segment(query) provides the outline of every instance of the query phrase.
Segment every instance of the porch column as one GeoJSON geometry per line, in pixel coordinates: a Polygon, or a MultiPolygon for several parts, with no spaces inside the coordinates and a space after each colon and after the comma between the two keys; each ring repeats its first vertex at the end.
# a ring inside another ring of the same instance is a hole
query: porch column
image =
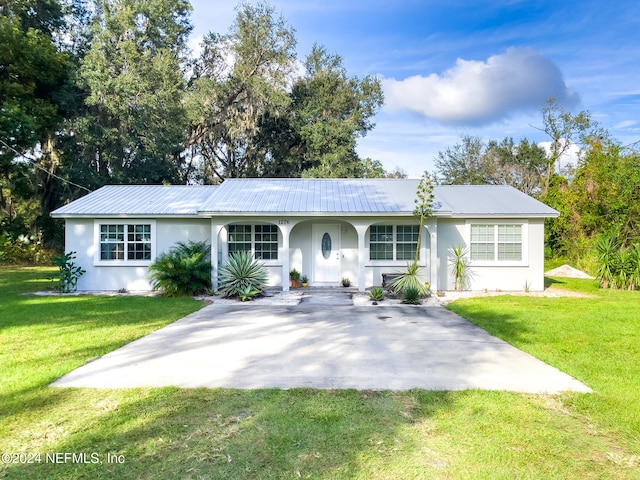
{"type": "Polygon", "coordinates": [[[216,220],[212,219],[211,226],[211,260],[212,270],[211,274],[212,278],[212,288],[215,293],[218,288],[218,271],[219,267],[218,263],[219,245],[219,236],[220,232],[224,226],[224,224],[218,223],[216,220]]]}
{"type": "Polygon", "coordinates": [[[282,248],[279,254],[282,261],[282,285],[283,291],[290,291],[289,271],[290,273],[290,239],[291,225],[278,225],[279,228],[282,235],[282,248]]]}
{"type": "Polygon", "coordinates": [[[365,267],[367,260],[366,250],[365,248],[366,232],[369,226],[368,223],[364,225],[354,225],[358,235],[358,289],[361,293],[365,291],[366,275],[366,271],[365,267]]]}
{"type": "Polygon", "coordinates": [[[434,294],[438,291],[438,271],[439,267],[438,262],[437,230],[437,219],[433,218],[427,222],[425,226],[430,237],[430,277],[431,289],[434,294]]]}

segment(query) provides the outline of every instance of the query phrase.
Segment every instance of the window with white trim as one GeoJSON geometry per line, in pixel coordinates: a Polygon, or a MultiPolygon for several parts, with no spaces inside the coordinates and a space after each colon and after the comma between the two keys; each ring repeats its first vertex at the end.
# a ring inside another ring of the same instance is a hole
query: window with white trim
{"type": "Polygon", "coordinates": [[[419,225],[398,225],[396,228],[396,260],[414,260],[418,239],[419,225]]]}
{"type": "Polygon", "coordinates": [[[278,226],[271,224],[259,224],[257,225],[229,225],[228,230],[228,245],[230,254],[239,251],[248,251],[252,253],[256,259],[267,260],[278,260],[278,226]]]}
{"type": "Polygon", "coordinates": [[[375,225],[370,227],[369,232],[369,240],[370,260],[413,260],[414,258],[418,239],[419,225],[375,225]]]}
{"type": "Polygon", "coordinates": [[[523,224],[470,224],[470,255],[471,261],[488,262],[519,262],[523,261],[523,224]]]}
{"type": "Polygon", "coordinates": [[[151,261],[152,257],[152,241],[151,224],[134,224],[119,223],[115,224],[99,224],[99,261],[151,261]]]}

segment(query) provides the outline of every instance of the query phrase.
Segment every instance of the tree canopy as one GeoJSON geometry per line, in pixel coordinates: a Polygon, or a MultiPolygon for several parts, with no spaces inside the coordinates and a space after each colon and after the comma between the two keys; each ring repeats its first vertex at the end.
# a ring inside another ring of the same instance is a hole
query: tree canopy
{"type": "Polygon", "coordinates": [[[495,140],[484,142],[481,138],[464,135],[459,143],[440,152],[434,162],[438,175],[439,182],[445,184],[477,184],[510,185],[530,195],[534,195],[541,192],[544,180],[544,174],[548,162],[544,149],[524,138],[516,145],[512,138],[508,137],[499,142],[495,140]]]}

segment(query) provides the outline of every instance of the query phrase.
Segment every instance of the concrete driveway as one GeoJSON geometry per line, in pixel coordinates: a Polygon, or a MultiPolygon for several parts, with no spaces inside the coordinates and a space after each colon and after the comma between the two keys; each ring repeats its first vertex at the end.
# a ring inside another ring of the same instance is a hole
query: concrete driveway
{"type": "Polygon", "coordinates": [[[555,393],[567,390],[589,392],[589,388],[571,377],[498,339],[442,307],[364,307],[302,304],[295,306],[211,305],[168,326],[85,365],[56,381],[53,386],[113,388],[152,386],[254,388],[278,387],[282,388],[309,387],[327,389],[382,389],[403,390],[417,388],[436,390],[482,389],[538,393],[555,393]]]}

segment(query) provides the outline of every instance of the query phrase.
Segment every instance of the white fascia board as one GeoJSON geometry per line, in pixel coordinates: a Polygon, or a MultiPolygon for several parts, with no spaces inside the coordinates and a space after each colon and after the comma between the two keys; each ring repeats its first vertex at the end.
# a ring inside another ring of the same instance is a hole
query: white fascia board
{"type": "Polygon", "coordinates": [[[51,218],[72,219],[151,219],[180,218],[204,218],[198,214],[54,214],[56,215],[51,214],[51,218]]]}

